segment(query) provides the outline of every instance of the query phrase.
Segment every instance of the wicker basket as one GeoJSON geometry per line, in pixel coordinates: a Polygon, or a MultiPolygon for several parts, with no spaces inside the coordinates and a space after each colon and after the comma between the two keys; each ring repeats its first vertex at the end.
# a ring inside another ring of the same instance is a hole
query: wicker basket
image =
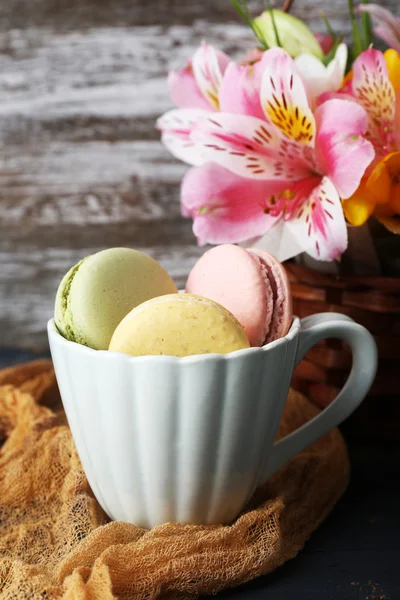
{"type": "MultiPolygon", "coordinates": [[[[378,346],[379,362],[377,377],[368,397],[357,413],[352,426],[353,432],[355,422],[361,436],[374,435],[400,438],[400,278],[326,275],[297,264],[289,263],[287,267],[289,278],[291,282],[295,314],[302,318],[318,312],[338,312],[349,316],[367,328],[373,335],[378,346]]],[[[314,347],[296,369],[293,384],[294,388],[304,393],[315,403],[321,407],[327,406],[336,395],[346,379],[351,365],[351,354],[345,343],[338,340],[327,340],[314,347]]]]}

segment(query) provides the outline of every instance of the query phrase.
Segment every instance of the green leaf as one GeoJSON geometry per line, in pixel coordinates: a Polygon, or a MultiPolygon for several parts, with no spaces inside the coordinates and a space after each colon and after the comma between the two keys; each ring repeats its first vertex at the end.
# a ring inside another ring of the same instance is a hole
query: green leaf
{"type": "Polygon", "coordinates": [[[231,0],[232,4],[245,23],[250,27],[257,39],[261,43],[263,51],[264,50],[270,49],[261,31],[253,20],[247,4],[246,0],[231,0]]]}
{"type": "Polygon", "coordinates": [[[267,4],[269,9],[272,23],[276,41],[277,45],[277,46],[282,47],[281,41],[279,36],[278,29],[276,25],[276,23],[273,8],[271,2],[271,0],[268,0],[267,4]]]}
{"type": "Polygon", "coordinates": [[[335,56],[338,46],[343,42],[344,36],[345,35],[342,35],[338,37],[337,36],[334,43],[331,49],[328,54],[323,57],[322,61],[325,66],[326,66],[332,61],[335,56]]]}
{"type": "Polygon", "coordinates": [[[333,37],[334,40],[338,39],[326,16],[324,12],[321,12],[321,17],[326,27],[328,34],[333,37]]]}
{"type": "Polygon", "coordinates": [[[238,0],[231,0],[232,5],[244,21],[249,25],[250,25],[250,21],[246,13],[243,9],[241,2],[238,0]]]}
{"type": "Polygon", "coordinates": [[[363,50],[362,42],[358,25],[355,15],[353,0],[348,0],[348,4],[350,17],[352,25],[353,39],[353,44],[352,55],[353,61],[360,55],[363,50]]]}
{"type": "MultiPolygon", "coordinates": [[[[364,51],[369,48],[372,42],[372,35],[373,37],[372,28],[372,23],[370,15],[367,13],[363,12],[361,15],[362,39],[364,51]]],[[[362,4],[369,4],[369,0],[362,0],[362,4]]]]}

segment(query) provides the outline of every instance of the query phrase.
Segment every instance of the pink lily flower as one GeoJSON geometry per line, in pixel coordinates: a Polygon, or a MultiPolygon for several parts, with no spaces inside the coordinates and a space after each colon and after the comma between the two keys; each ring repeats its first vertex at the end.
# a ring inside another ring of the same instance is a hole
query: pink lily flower
{"type": "Polygon", "coordinates": [[[244,57],[241,62],[242,65],[249,66],[253,65],[255,63],[259,62],[262,58],[265,51],[265,50],[258,48],[252,48],[254,49],[249,50],[244,57]]]}
{"type": "Polygon", "coordinates": [[[400,18],[396,17],[388,10],[376,4],[363,4],[358,7],[358,11],[368,13],[378,22],[378,26],[374,28],[374,34],[388,44],[388,46],[400,53],[400,18]]]}
{"type": "Polygon", "coordinates": [[[316,103],[319,97],[326,93],[338,91],[341,87],[345,76],[348,53],[346,44],[341,43],[338,47],[334,56],[326,67],[318,58],[310,54],[302,54],[295,58],[295,64],[303,79],[307,88],[308,93],[316,103]]]}
{"type": "MultiPolygon", "coordinates": [[[[265,186],[263,181],[241,177],[211,161],[203,166],[190,169],[182,181],[181,198],[182,198],[181,209],[183,216],[194,218],[193,231],[200,245],[222,243],[234,243],[262,236],[270,224],[271,217],[261,209],[265,201],[265,186]],[[250,202],[244,202],[244,198],[251,198],[250,202]]],[[[281,187],[278,182],[275,189],[279,191],[281,187]]]]}
{"type": "Polygon", "coordinates": [[[330,52],[333,47],[334,43],[334,38],[330,34],[324,33],[317,33],[315,34],[314,34],[323,51],[324,55],[326,55],[330,52]]]}
{"type": "Polygon", "coordinates": [[[347,247],[347,231],[340,199],[350,197],[357,188],[366,168],[374,158],[373,146],[364,138],[368,121],[366,111],[354,102],[336,99],[328,101],[312,111],[306,87],[291,57],[278,47],[265,52],[262,59],[253,68],[230,65],[225,74],[219,95],[221,113],[207,114],[193,126],[190,138],[201,149],[202,160],[216,163],[221,169],[212,168],[206,164],[187,176],[182,187],[182,211],[194,219],[194,229],[199,235],[200,243],[242,242],[244,234],[248,238],[259,237],[264,229],[263,246],[276,253],[269,243],[272,238],[276,248],[276,236],[273,230],[279,225],[281,233],[295,242],[292,246],[285,244],[285,259],[299,252],[299,248],[319,260],[336,260],[347,247]],[[225,170],[232,172],[230,179],[225,170]]]}
{"type": "MultiPolygon", "coordinates": [[[[377,160],[400,147],[400,87],[394,87],[386,63],[385,56],[389,53],[396,54],[391,50],[386,51],[384,55],[381,51],[370,48],[362,53],[356,60],[353,66],[353,76],[349,86],[347,86],[347,94],[351,94],[354,100],[365,109],[368,116],[368,132],[366,136],[374,146],[377,160]]],[[[397,80],[399,75],[396,68],[392,76],[397,80]]]]}
{"type": "Polygon", "coordinates": [[[168,79],[169,92],[172,100],[179,108],[165,113],[157,122],[157,126],[162,132],[162,141],[174,156],[192,165],[202,164],[201,152],[190,138],[190,132],[194,124],[205,115],[219,110],[219,93],[224,73],[230,61],[229,57],[222,52],[216,50],[210,45],[203,43],[185,67],[177,72],[171,72],[168,79]]]}

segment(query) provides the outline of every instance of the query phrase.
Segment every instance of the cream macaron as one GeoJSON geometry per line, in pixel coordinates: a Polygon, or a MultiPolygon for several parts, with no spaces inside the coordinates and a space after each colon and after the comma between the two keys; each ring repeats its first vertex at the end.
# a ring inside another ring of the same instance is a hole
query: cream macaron
{"type": "Polygon", "coordinates": [[[113,352],[120,352],[135,356],[152,355],[163,355],[181,357],[214,353],[225,354],[250,347],[249,341],[243,328],[234,316],[226,309],[212,300],[189,294],[175,294],[158,297],[148,301],[135,308],[123,319],[114,332],[108,349],[113,352]]]}

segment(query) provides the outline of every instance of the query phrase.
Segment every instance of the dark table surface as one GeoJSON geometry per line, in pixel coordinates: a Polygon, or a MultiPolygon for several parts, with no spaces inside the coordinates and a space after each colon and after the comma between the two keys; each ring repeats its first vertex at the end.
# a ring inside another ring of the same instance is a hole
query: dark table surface
{"type": "MultiPolygon", "coordinates": [[[[220,594],[221,598],[236,600],[253,600],[265,598],[276,600],[400,600],[400,443],[371,443],[350,441],[349,445],[352,468],[352,476],[349,488],[327,520],[311,538],[301,553],[274,573],[239,588],[220,594]]],[[[23,350],[0,350],[0,368],[37,357],[23,350]]]]}
{"type": "Polygon", "coordinates": [[[383,446],[358,444],[350,447],[352,476],[349,488],[327,520],[315,533],[299,555],[272,574],[240,588],[226,592],[221,596],[233,600],[271,598],[275,600],[400,600],[400,445],[383,446]]]}

